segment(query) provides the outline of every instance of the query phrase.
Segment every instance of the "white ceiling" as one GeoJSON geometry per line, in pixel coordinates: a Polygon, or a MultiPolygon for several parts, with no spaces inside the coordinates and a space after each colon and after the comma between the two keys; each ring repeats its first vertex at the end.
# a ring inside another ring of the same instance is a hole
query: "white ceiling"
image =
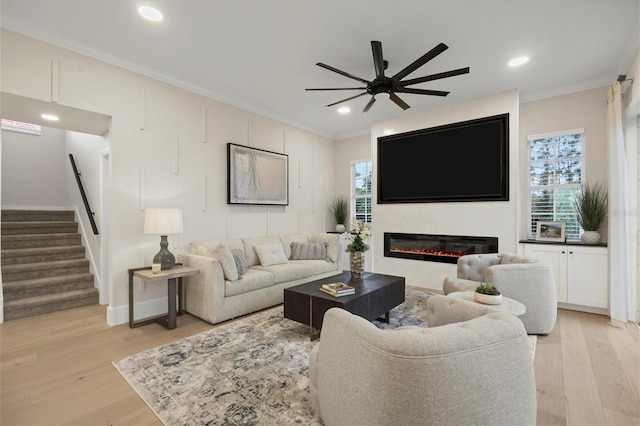
{"type": "Polygon", "coordinates": [[[640,0],[256,0],[1,0],[0,21],[2,26],[160,79],[338,140],[369,132],[370,122],[517,88],[523,101],[609,84],[626,70],[639,45],[640,0]],[[314,65],[319,61],[370,81],[375,77],[370,41],[381,40],[384,58],[390,63],[386,75],[393,75],[441,42],[450,48],[405,78],[412,78],[469,66],[471,73],[416,85],[411,87],[450,91],[448,98],[411,94],[399,94],[412,108],[405,112],[381,93],[368,113],[360,113],[370,97],[366,95],[327,109],[324,105],[355,95],[360,91],[336,91],[308,92],[305,87],[359,87],[358,82],[314,65]],[[141,20],[136,8],[144,3],[160,9],[166,18],[161,24],[141,20]],[[508,68],[507,61],[522,54],[532,57],[529,63],[519,68],[508,68]],[[337,106],[348,105],[353,111],[346,116],[336,113],[337,106]]]}

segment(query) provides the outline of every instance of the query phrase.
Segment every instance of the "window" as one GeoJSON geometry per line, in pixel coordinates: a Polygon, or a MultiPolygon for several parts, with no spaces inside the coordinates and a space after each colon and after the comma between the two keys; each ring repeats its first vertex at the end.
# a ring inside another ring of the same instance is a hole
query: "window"
{"type": "Polygon", "coordinates": [[[372,165],[371,161],[364,161],[360,162],[356,162],[352,164],[352,184],[351,209],[352,215],[355,219],[363,221],[367,223],[371,223],[372,217],[372,209],[371,205],[372,199],[372,165]]]}
{"type": "Polygon", "coordinates": [[[542,135],[528,136],[529,156],[529,191],[530,237],[536,234],[537,221],[559,221],[566,222],[566,239],[580,239],[580,228],[573,203],[574,198],[583,180],[583,173],[584,129],[573,130],[542,135]]]}
{"type": "Polygon", "coordinates": [[[6,130],[37,135],[41,135],[41,126],[39,125],[11,120],[5,119],[1,119],[1,126],[2,130],[6,130]]]}

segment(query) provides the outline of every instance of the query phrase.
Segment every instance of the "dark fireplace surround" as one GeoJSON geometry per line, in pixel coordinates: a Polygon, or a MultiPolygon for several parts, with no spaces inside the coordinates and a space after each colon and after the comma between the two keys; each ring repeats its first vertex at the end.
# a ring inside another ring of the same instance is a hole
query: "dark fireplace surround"
{"type": "Polygon", "coordinates": [[[390,233],[384,232],[384,257],[390,257],[457,264],[457,260],[461,255],[481,253],[498,253],[498,238],[494,237],[462,236],[423,234],[390,233]]]}

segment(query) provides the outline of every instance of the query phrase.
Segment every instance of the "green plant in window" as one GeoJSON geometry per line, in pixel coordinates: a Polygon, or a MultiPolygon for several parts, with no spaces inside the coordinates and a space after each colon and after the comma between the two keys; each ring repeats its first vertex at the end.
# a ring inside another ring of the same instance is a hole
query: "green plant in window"
{"type": "Polygon", "coordinates": [[[578,218],[578,222],[584,231],[598,231],[608,214],[608,195],[606,187],[599,182],[593,184],[582,184],[580,190],[576,195],[574,201],[574,205],[578,218]]]}
{"type": "Polygon", "coordinates": [[[329,208],[330,212],[334,218],[336,224],[340,224],[344,225],[346,221],[348,212],[348,202],[346,198],[340,197],[335,197],[330,207],[329,208]]]}

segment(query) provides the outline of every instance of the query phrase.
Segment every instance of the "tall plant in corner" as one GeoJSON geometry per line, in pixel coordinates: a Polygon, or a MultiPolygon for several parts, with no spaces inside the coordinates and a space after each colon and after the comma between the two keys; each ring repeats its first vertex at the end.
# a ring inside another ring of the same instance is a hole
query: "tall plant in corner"
{"type": "Polygon", "coordinates": [[[581,237],[582,242],[586,244],[596,244],[600,242],[601,238],[599,230],[607,217],[608,213],[608,195],[607,188],[599,182],[592,184],[586,183],[582,185],[574,200],[574,205],[578,218],[578,222],[584,231],[581,237]]]}
{"type": "Polygon", "coordinates": [[[346,199],[342,197],[335,197],[329,209],[336,223],[336,228],[335,228],[337,232],[345,232],[345,223],[347,219],[348,209],[348,203],[346,199]]]}

